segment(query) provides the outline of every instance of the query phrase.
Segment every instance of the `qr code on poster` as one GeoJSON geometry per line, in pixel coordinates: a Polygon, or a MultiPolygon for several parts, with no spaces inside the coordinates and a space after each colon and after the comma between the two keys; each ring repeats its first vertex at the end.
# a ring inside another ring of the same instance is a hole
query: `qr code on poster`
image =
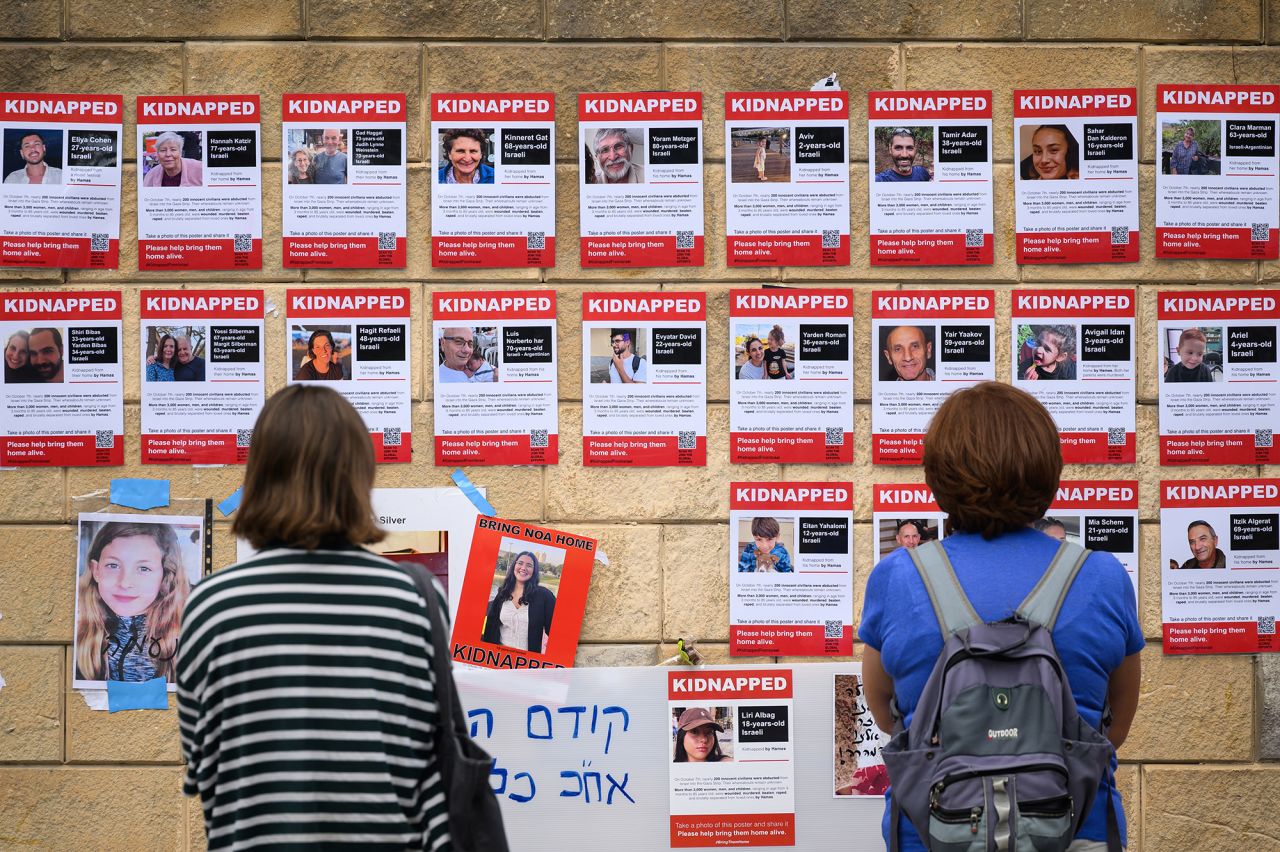
{"type": "Polygon", "coordinates": [[[395,232],[378,232],[378,251],[394,251],[396,247],[397,237],[395,232]]]}
{"type": "Polygon", "coordinates": [[[827,427],[825,430],[825,446],[844,446],[844,427],[827,427]]]}
{"type": "Polygon", "coordinates": [[[248,448],[251,444],[253,429],[238,429],[236,436],[236,446],[239,448],[248,448]]]}
{"type": "Polygon", "coordinates": [[[1130,243],[1128,226],[1116,226],[1111,228],[1111,245],[1127,245],[1130,243]]]}
{"type": "Polygon", "coordinates": [[[1126,430],[1122,427],[1109,427],[1107,433],[1107,442],[1108,446],[1124,446],[1126,443],[1126,430]]]}
{"type": "Polygon", "coordinates": [[[96,430],[95,435],[95,448],[100,449],[112,449],[114,446],[114,433],[110,430],[96,430]]]}
{"type": "Polygon", "coordinates": [[[692,450],[696,448],[696,431],[678,431],[678,449],[683,450],[692,450]]]}
{"type": "Polygon", "coordinates": [[[1275,635],[1276,631],[1275,616],[1262,616],[1258,618],[1257,627],[1257,635],[1275,635]]]}
{"type": "Polygon", "coordinates": [[[527,232],[527,250],[543,250],[546,248],[545,241],[545,232],[527,232]]]}
{"type": "Polygon", "coordinates": [[[91,252],[105,252],[109,250],[110,239],[108,234],[100,233],[93,233],[90,239],[90,248],[91,252]]]}
{"type": "Polygon", "coordinates": [[[1268,242],[1270,229],[1267,223],[1253,223],[1251,226],[1251,242],[1268,242]]]}
{"type": "Polygon", "coordinates": [[[839,620],[824,620],[824,638],[829,639],[838,639],[843,637],[843,623],[839,620]]]}
{"type": "Polygon", "coordinates": [[[821,243],[822,249],[838,249],[840,246],[840,234],[839,230],[834,229],[822,230],[821,243]]]}
{"type": "Polygon", "coordinates": [[[984,246],[985,241],[982,229],[967,229],[965,232],[965,244],[966,248],[980,248],[984,246]]]}
{"type": "Polygon", "coordinates": [[[400,446],[402,439],[400,428],[385,428],[382,433],[382,439],[383,446],[400,446]]]}
{"type": "Polygon", "coordinates": [[[233,241],[233,253],[247,253],[252,251],[252,244],[253,242],[251,234],[235,234],[233,241]]]}
{"type": "Polygon", "coordinates": [[[1273,448],[1273,430],[1269,429],[1261,429],[1255,431],[1255,448],[1273,448]]]}
{"type": "Polygon", "coordinates": [[[549,448],[548,430],[542,429],[540,430],[531,430],[530,444],[531,448],[549,448]]]}
{"type": "Polygon", "coordinates": [[[680,230],[676,232],[676,249],[693,249],[695,244],[694,233],[692,230],[680,230]]]}

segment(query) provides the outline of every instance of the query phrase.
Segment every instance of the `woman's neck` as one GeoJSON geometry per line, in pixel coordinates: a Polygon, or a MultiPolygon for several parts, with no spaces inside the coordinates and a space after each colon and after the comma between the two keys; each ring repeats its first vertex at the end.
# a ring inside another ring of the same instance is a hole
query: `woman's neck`
{"type": "Polygon", "coordinates": [[[514,601],[518,601],[523,597],[525,588],[525,583],[517,580],[512,589],[511,598],[514,601]]]}

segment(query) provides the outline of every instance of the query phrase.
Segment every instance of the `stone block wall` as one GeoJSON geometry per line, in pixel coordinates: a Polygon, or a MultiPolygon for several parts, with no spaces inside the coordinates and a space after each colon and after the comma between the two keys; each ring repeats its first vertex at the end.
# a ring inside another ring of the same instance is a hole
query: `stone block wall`
{"type": "MultiPolygon", "coordinates": [[[[856,610],[871,563],[871,485],[919,480],[919,471],[869,465],[869,309],[872,288],[984,285],[998,292],[997,330],[1006,338],[1012,289],[1058,285],[1138,288],[1138,464],[1068,468],[1068,478],[1137,478],[1141,484],[1141,617],[1147,638],[1139,719],[1120,756],[1133,850],[1280,850],[1280,663],[1248,657],[1164,658],[1159,645],[1158,481],[1163,478],[1280,476],[1274,468],[1160,469],[1157,460],[1155,292],[1168,286],[1278,287],[1280,263],[1154,260],[1154,88],[1161,82],[1276,82],[1280,71],[1280,1],[972,0],[894,5],[856,0],[768,0],[748,5],[712,0],[681,4],[642,0],[517,0],[483,6],[462,2],[197,0],[181,7],[88,0],[11,0],[0,5],[0,88],[17,91],[114,92],[126,96],[126,158],[118,271],[2,270],[0,288],[19,289],[120,288],[125,306],[124,352],[138,351],[137,290],[209,283],[262,287],[277,305],[286,286],[305,281],[410,286],[417,334],[429,327],[431,290],[480,287],[554,287],[560,302],[561,465],[545,468],[487,468],[472,471],[500,513],[597,536],[611,563],[597,568],[583,629],[579,665],[649,665],[668,655],[676,637],[697,635],[710,662],[727,662],[727,486],[731,479],[850,479],[856,484],[856,610]],[[847,269],[728,269],[724,263],[723,91],[803,88],[834,71],[851,94],[853,264],[847,269]],[[706,94],[706,266],[700,269],[588,271],[578,267],[574,109],[577,91],[698,88],[706,94]],[[856,461],[850,468],[790,465],[729,466],[727,441],[726,319],[729,288],[767,281],[852,289],[857,307],[856,461]],[[287,91],[404,91],[409,95],[409,266],[387,272],[297,271],[280,268],[279,95],[287,91]],[[431,91],[555,91],[559,123],[558,265],[547,270],[437,271],[429,268],[429,163],[426,98],[431,91]],[[706,468],[630,470],[581,468],[580,293],[601,288],[700,288],[709,292],[709,459],[706,468]],[[259,272],[144,274],[137,273],[132,104],[137,94],[261,93],[264,165],[264,269],[259,272]],[[985,268],[871,269],[867,249],[866,89],[991,88],[995,96],[996,262],[985,268]],[[1076,85],[1139,86],[1142,107],[1142,262],[1130,265],[1018,266],[1014,261],[1011,90],[1076,85]]],[[[125,468],[0,470],[0,849],[204,849],[199,808],[178,794],[181,769],[175,712],[93,713],[70,688],[74,498],[104,488],[112,476],[169,477],[175,497],[225,497],[240,483],[238,468],[142,467],[138,462],[139,384],[127,369],[125,468]]],[[[421,439],[414,463],[380,468],[381,486],[445,486],[448,471],[431,465],[432,386],[420,344],[415,350],[414,431],[421,439]]],[[[221,521],[215,536],[215,563],[231,562],[234,543],[221,521]]],[[[283,319],[267,317],[269,354],[284,346],[283,319]]],[[[267,357],[268,391],[286,383],[278,357],[267,357]]]]}

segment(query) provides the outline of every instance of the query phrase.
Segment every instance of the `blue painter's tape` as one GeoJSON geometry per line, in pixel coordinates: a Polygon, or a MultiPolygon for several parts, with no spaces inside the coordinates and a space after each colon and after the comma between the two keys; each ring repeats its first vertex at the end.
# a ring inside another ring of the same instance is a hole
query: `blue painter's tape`
{"type": "Polygon", "coordinates": [[[496,516],[497,514],[494,508],[480,492],[461,469],[456,469],[451,476],[454,483],[483,515],[490,516],[496,516]]]}
{"type": "Polygon", "coordinates": [[[146,510],[168,506],[170,502],[170,481],[136,478],[113,478],[110,485],[110,502],[116,505],[142,510],[146,510]]]}
{"type": "Polygon", "coordinates": [[[223,516],[228,516],[237,510],[241,500],[242,488],[237,488],[232,494],[227,497],[216,506],[223,516]]]}
{"type": "Polygon", "coordinates": [[[165,677],[158,677],[148,681],[137,682],[107,681],[108,710],[112,713],[125,710],[144,710],[149,709],[164,710],[168,709],[168,697],[165,677]]]}

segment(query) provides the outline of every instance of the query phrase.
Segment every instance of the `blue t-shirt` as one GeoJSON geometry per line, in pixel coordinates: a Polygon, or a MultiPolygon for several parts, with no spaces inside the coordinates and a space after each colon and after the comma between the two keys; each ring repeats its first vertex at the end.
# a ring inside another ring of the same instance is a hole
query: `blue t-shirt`
{"type": "MultiPolygon", "coordinates": [[[[1126,657],[1140,651],[1145,645],[1137,617],[1135,592],[1123,567],[1112,554],[1095,552],[1085,561],[1066,598],[1052,634],[1081,716],[1091,725],[1099,726],[1110,676],[1126,657]]],[[[868,579],[859,634],[861,641],[880,652],[885,672],[892,678],[898,706],[908,726],[924,686],[944,645],[925,586],[906,549],[897,549],[880,561],[868,579]]],[[[988,541],[976,534],[957,533],[942,540],[962,587],[980,617],[989,622],[1007,618],[1038,582],[1060,543],[1044,533],[1025,528],[988,541]]],[[[1106,841],[1107,806],[1102,792],[1112,795],[1124,841],[1125,822],[1119,794],[1104,778],[1097,798],[1077,838],[1106,841]]],[[[899,819],[902,852],[923,852],[924,847],[905,814],[899,819]]],[[[882,829],[887,841],[889,808],[887,797],[882,829]]]]}
{"type": "Polygon", "coordinates": [[[926,168],[917,165],[912,167],[911,175],[907,176],[903,176],[894,169],[890,168],[875,174],[875,182],[926,182],[930,180],[929,172],[926,168]]]}

